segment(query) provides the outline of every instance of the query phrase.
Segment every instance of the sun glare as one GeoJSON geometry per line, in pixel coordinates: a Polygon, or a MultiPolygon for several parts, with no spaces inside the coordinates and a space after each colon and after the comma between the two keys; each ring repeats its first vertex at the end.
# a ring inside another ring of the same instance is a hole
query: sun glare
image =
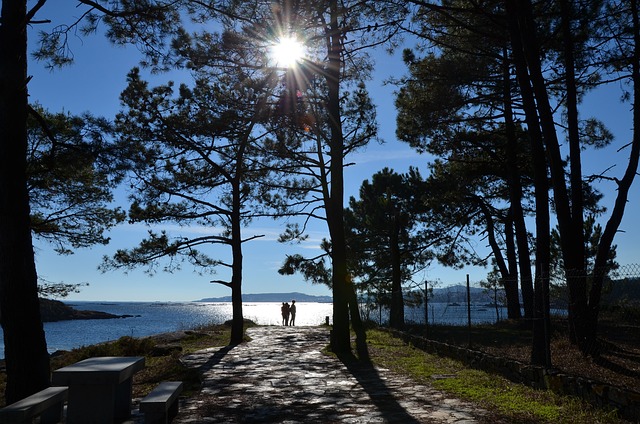
{"type": "Polygon", "coordinates": [[[282,67],[291,67],[301,60],[304,54],[303,44],[293,37],[284,37],[279,39],[279,41],[271,47],[271,55],[277,66],[282,67]]]}

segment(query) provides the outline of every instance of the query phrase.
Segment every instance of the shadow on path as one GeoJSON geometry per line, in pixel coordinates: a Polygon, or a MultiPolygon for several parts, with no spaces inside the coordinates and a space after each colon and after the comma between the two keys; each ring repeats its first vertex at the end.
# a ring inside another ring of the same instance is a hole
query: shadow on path
{"type": "Polygon", "coordinates": [[[239,345],[229,345],[223,347],[218,351],[212,355],[210,359],[201,366],[202,371],[208,371],[212,368],[219,364],[224,358],[232,349],[239,345]]]}
{"type": "Polygon", "coordinates": [[[229,345],[221,348],[212,355],[206,362],[202,364],[199,368],[201,372],[205,372],[209,371],[214,367],[220,363],[223,359],[231,350],[238,345],[229,345]]]}
{"type": "Polygon", "coordinates": [[[391,423],[416,424],[420,423],[398,402],[391,388],[387,385],[373,365],[370,361],[360,360],[351,355],[340,355],[339,359],[358,382],[369,396],[373,404],[378,410],[381,415],[386,421],[391,423]]]}
{"type": "Polygon", "coordinates": [[[196,354],[191,363],[199,368],[203,375],[203,387],[199,394],[189,399],[174,422],[175,424],[290,423],[352,424],[379,423],[416,424],[434,420],[420,418],[419,414],[430,408],[429,402],[416,402],[411,399],[413,391],[403,391],[408,383],[387,378],[385,372],[376,370],[370,362],[356,359],[354,355],[339,358],[322,352],[329,341],[326,329],[310,328],[296,328],[262,327],[251,330],[251,342],[233,347],[229,346],[196,354]],[[412,403],[417,408],[412,415],[410,410],[412,403]]]}

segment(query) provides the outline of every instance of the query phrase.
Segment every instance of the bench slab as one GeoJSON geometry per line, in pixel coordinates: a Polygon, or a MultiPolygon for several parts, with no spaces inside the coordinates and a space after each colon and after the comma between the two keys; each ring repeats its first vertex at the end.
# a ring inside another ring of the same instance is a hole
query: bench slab
{"type": "Polygon", "coordinates": [[[40,423],[57,423],[62,420],[62,416],[64,404],[68,397],[68,387],[62,386],[45,388],[44,389],[30,396],[5,407],[0,410],[0,422],[8,424],[15,423],[31,423],[32,419],[40,415],[41,417],[40,423]]]}
{"type": "Polygon", "coordinates": [[[179,381],[167,381],[161,383],[150,392],[140,403],[140,411],[145,413],[145,424],[168,424],[178,414],[178,397],[183,389],[183,383],[179,381]]]}

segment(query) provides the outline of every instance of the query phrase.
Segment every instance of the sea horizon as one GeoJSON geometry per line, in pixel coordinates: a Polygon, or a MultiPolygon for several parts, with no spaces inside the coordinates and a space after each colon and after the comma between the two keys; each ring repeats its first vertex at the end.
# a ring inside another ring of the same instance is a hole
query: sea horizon
{"type": "MultiPolygon", "coordinates": [[[[205,325],[214,324],[222,324],[232,318],[232,302],[176,301],[124,301],[102,300],[98,301],[78,300],[63,300],[65,304],[80,310],[94,310],[127,317],[123,318],[84,320],[70,320],[44,323],[45,332],[49,353],[116,340],[123,336],[142,337],[183,330],[192,330],[205,325]]],[[[431,302],[426,312],[424,306],[405,309],[405,321],[412,323],[424,323],[427,315],[430,324],[467,325],[468,319],[468,309],[466,305],[460,305],[431,302]]],[[[280,310],[281,302],[251,301],[243,301],[243,318],[251,320],[259,325],[283,325],[280,310]]],[[[297,309],[296,326],[315,326],[324,324],[328,318],[331,325],[333,321],[333,303],[296,301],[297,309]]],[[[496,309],[485,305],[471,305],[472,319],[474,324],[495,322],[506,314],[503,308],[496,309]]],[[[383,324],[388,320],[388,311],[381,309],[372,309],[360,308],[364,319],[383,324]]],[[[4,359],[4,342],[0,337],[0,357],[4,359]]]]}
{"type": "MultiPolygon", "coordinates": [[[[328,303],[332,302],[332,296],[328,295],[311,295],[300,292],[271,292],[267,293],[242,293],[243,302],[247,301],[256,302],[266,302],[289,301],[294,300],[301,302],[309,302],[328,303]]],[[[75,302],[112,303],[116,302],[151,303],[172,303],[205,302],[231,302],[231,295],[216,297],[209,297],[198,299],[189,299],[179,300],[173,299],[169,300],[157,299],[148,299],[144,300],[138,299],[134,300],[128,299],[123,300],[113,299],[55,299],[67,304],[75,302]]]]}
{"type": "MultiPolygon", "coordinates": [[[[90,310],[104,312],[118,316],[123,318],[79,320],[67,320],[43,323],[49,353],[116,340],[123,336],[142,337],[177,331],[192,330],[205,325],[220,324],[232,319],[232,304],[228,302],[170,301],[113,301],[103,300],[99,301],[65,300],[64,303],[79,310],[90,310]]],[[[243,317],[261,325],[281,325],[280,302],[243,302],[243,317]]],[[[325,323],[327,315],[332,322],[332,303],[296,302],[298,313],[296,321],[297,326],[321,325],[325,323]]],[[[0,337],[0,359],[4,358],[4,340],[0,337]]]]}

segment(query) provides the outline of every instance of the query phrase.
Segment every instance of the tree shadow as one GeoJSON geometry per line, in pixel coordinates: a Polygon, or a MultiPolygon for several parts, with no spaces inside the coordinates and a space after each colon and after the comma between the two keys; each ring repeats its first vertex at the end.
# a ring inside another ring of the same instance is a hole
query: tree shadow
{"type": "Polygon", "coordinates": [[[613,343],[603,340],[599,340],[600,350],[599,355],[593,360],[596,364],[617,373],[629,377],[640,378],[640,372],[636,370],[638,362],[640,364],[640,353],[636,350],[628,349],[613,343]]]}
{"type": "Polygon", "coordinates": [[[214,367],[219,364],[222,360],[233,348],[237,346],[236,344],[231,344],[221,348],[216,352],[204,363],[198,367],[201,372],[205,372],[210,371],[214,367]]]}
{"type": "Polygon", "coordinates": [[[619,374],[622,374],[628,377],[640,378],[640,372],[633,370],[626,366],[618,364],[611,360],[605,358],[600,355],[594,362],[601,367],[606,368],[610,370],[619,374]]]}
{"type": "Polygon", "coordinates": [[[420,421],[413,417],[408,412],[398,401],[396,397],[398,394],[391,390],[367,356],[366,359],[359,359],[351,354],[338,355],[340,360],[363,388],[386,422],[396,422],[406,424],[418,424],[420,421]]]}

